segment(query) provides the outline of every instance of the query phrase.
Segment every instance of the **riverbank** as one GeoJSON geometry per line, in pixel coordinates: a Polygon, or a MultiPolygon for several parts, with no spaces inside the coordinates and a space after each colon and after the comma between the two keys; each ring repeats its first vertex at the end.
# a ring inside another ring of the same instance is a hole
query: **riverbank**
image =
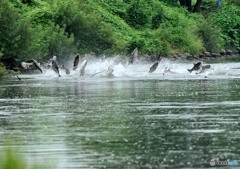
{"type": "Polygon", "coordinates": [[[221,50],[220,52],[216,53],[207,52],[201,53],[197,55],[193,55],[188,53],[181,53],[173,55],[167,56],[161,56],[151,55],[153,56],[145,55],[141,55],[138,57],[142,59],[141,60],[151,61],[155,61],[160,59],[158,58],[163,58],[175,61],[177,60],[182,61],[215,61],[220,62],[235,61],[240,61],[240,52],[234,52],[230,50],[221,50]]]}

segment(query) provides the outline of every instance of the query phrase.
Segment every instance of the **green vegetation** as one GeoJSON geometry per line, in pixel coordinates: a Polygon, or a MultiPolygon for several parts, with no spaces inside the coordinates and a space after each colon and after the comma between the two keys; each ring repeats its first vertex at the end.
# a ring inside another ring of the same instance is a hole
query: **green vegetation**
{"type": "Polygon", "coordinates": [[[26,168],[26,164],[24,159],[23,158],[19,153],[19,152],[10,148],[6,148],[3,152],[2,151],[0,155],[1,157],[1,161],[0,168],[3,169],[22,169],[26,168]]]}
{"type": "Polygon", "coordinates": [[[25,168],[34,169],[52,168],[53,168],[46,165],[40,164],[40,165],[35,163],[30,165],[21,153],[15,148],[14,149],[9,147],[10,146],[5,146],[9,148],[6,148],[0,152],[0,160],[1,158],[0,165],[0,169],[27,169],[25,168]]]}
{"type": "Polygon", "coordinates": [[[7,71],[6,70],[4,66],[2,65],[0,65],[0,79],[4,79],[3,78],[5,75],[7,71]]]}
{"type": "Polygon", "coordinates": [[[198,13],[193,13],[180,6],[177,0],[168,1],[164,0],[154,0],[150,1],[140,0],[70,0],[66,1],[58,0],[0,0],[0,59],[6,68],[10,69],[18,65],[19,61],[35,58],[41,62],[55,55],[61,60],[66,60],[72,55],[79,53],[88,53],[92,52],[97,55],[104,54],[108,55],[115,54],[127,54],[137,47],[141,53],[159,55],[167,55],[186,52],[196,54],[205,50],[213,52],[225,48],[236,49],[240,47],[240,5],[238,0],[222,0],[223,7],[216,6],[216,1],[208,0],[203,1],[198,13]]]}
{"type": "Polygon", "coordinates": [[[238,7],[233,5],[229,5],[222,8],[217,12],[219,13],[213,13],[211,17],[212,22],[218,26],[221,30],[222,34],[221,35],[225,41],[225,45],[227,48],[236,47],[240,47],[240,9],[238,5],[238,7]]]}

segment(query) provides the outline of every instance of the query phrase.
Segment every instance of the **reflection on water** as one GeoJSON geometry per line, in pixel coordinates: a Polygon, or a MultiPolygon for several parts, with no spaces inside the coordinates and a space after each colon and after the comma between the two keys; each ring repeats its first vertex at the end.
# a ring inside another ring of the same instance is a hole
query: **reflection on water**
{"type": "Polygon", "coordinates": [[[0,150],[4,149],[4,138],[11,137],[16,143],[15,147],[20,149],[22,153],[26,155],[30,165],[34,162],[48,164],[57,168],[176,168],[200,168],[209,167],[210,160],[216,158],[224,160],[239,160],[240,148],[240,129],[239,125],[240,113],[240,80],[236,78],[228,79],[223,78],[203,79],[183,79],[179,80],[169,79],[148,79],[143,78],[115,79],[94,78],[96,79],[67,78],[38,79],[35,75],[29,75],[30,79],[20,81],[12,80],[0,86],[0,150]]]}

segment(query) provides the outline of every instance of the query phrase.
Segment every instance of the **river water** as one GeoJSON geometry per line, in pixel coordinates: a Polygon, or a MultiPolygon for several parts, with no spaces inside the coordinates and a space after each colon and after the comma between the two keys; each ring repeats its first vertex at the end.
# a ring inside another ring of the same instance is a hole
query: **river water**
{"type": "MultiPolygon", "coordinates": [[[[14,78],[0,84],[0,152],[9,147],[16,149],[24,156],[29,166],[34,165],[47,166],[60,169],[73,168],[117,168],[121,169],[128,168],[196,168],[219,167],[220,163],[210,167],[210,160],[228,161],[240,165],[240,79],[240,63],[212,63],[210,69],[201,74],[189,73],[186,68],[192,68],[192,62],[186,62],[162,61],[156,71],[152,73],[147,73],[152,63],[138,63],[126,66],[113,60],[97,60],[88,63],[85,76],[80,78],[78,70],[66,76],[62,70],[60,79],[52,70],[44,70],[44,74],[23,74],[18,76],[22,78],[21,82],[14,78]],[[95,73],[105,70],[111,65],[114,69],[114,78],[106,78],[104,72],[91,77],[95,73]],[[163,76],[164,67],[171,67],[172,73],[167,73],[163,76]],[[4,144],[7,137],[14,141],[12,145],[4,144]]],[[[223,165],[221,167],[229,168],[235,166],[223,165]]]]}

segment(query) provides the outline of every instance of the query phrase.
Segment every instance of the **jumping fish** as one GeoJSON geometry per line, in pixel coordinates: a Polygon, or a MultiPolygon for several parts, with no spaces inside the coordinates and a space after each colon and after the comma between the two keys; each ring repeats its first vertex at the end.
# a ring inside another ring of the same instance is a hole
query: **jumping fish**
{"type": "Polygon", "coordinates": [[[199,62],[195,64],[194,65],[191,69],[186,69],[191,73],[193,71],[202,70],[202,66],[203,62],[199,62]]]}
{"type": "Polygon", "coordinates": [[[59,68],[55,60],[52,60],[52,69],[57,73],[60,78],[61,76],[59,72],[59,68]]]}
{"type": "Polygon", "coordinates": [[[80,72],[80,76],[84,76],[85,74],[85,69],[87,64],[87,60],[84,60],[82,64],[81,65],[80,72]]]}
{"type": "Polygon", "coordinates": [[[138,57],[138,48],[135,48],[132,52],[129,58],[129,63],[132,64],[133,64],[133,63],[138,57]]]}
{"type": "Polygon", "coordinates": [[[114,76],[113,73],[114,69],[110,67],[108,67],[108,70],[106,72],[107,77],[113,77],[114,76]]]}
{"type": "Polygon", "coordinates": [[[159,64],[159,61],[156,61],[150,68],[149,73],[150,73],[154,72],[157,68],[159,64]]]}
{"type": "Polygon", "coordinates": [[[74,60],[73,69],[74,70],[76,70],[78,67],[80,57],[81,56],[77,55],[74,60]]]}
{"type": "Polygon", "coordinates": [[[37,69],[42,73],[43,73],[42,68],[41,70],[40,65],[36,60],[32,59],[30,60],[29,60],[25,62],[21,62],[21,64],[20,64],[22,68],[26,70],[32,69],[35,70],[33,69],[37,69]]]}
{"type": "Polygon", "coordinates": [[[199,62],[195,64],[194,65],[191,69],[186,69],[191,73],[193,71],[199,71],[199,73],[202,73],[206,70],[211,68],[211,65],[203,65],[203,62],[199,62]]]}

